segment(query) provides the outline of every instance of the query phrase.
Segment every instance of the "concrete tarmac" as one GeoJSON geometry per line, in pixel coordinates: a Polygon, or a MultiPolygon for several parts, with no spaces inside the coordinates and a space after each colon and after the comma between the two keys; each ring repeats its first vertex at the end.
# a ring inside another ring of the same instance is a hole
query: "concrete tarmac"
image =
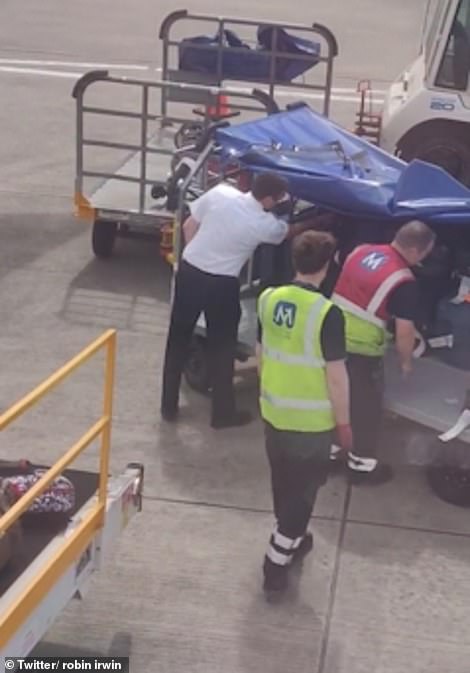
{"type": "MultiPolygon", "coordinates": [[[[73,217],[75,121],[71,88],[78,75],[102,63],[122,74],[145,77],[161,64],[157,30],[163,16],[176,7],[172,3],[144,0],[65,3],[54,0],[7,0],[0,6],[0,303],[1,409],[10,405],[105,330],[113,326],[119,332],[113,431],[112,470],[119,471],[130,461],[143,461],[146,469],[144,509],[122,536],[114,563],[96,579],[85,601],[72,603],[35,650],[36,655],[61,656],[110,655],[131,657],[131,670],[158,673],[286,673],[467,673],[470,642],[468,625],[470,594],[470,525],[467,512],[442,503],[430,492],[421,468],[409,465],[420,429],[405,432],[392,423],[385,439],[385,454],[397,466],[396,480],[382,488],[349,488],[342,475],[333,476],[321,494],[312,524],[316,548],[293,579],[287,598],[277,605],[267,604],[261,590],[261,563],[273,522],[268,471],[259,419],[246,428],[218,433],[208,427],[208,400],[184,388],[181,422],[172,428],[161,424],[158,413],[163,350],[167,327],[170,277],[153,244],[120,240],[113,258],[103,263],[92,256],[89,227],[73,217]]],[[[356,80],[367,77],[382,91],[417,53],[425,0],[358,0],[283,4],[240,0],[235,9],[239,16],[326,24],[337,34],[340,50],[335,79],[333,118],[350,126],[357,103],[356,80]]],[[[54,461],[96,417],[101,399],[102,367],[88,366],[0,437],[0,457],[25,456],[43,462],[54,461]]],[[[256,409],[252,374],[241,379],[238,392],[242,403],[256,409]]],[[[230,4],[202,0],[191,11],[234,14],[230,4]]],[[[97,449],[93,446],[77,465],[92,469],[96,466],[97,449]]]]}

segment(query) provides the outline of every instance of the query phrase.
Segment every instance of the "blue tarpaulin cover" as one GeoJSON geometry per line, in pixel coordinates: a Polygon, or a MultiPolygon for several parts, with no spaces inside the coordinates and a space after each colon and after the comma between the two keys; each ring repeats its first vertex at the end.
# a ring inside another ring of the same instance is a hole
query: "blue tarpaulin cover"
{"type": "Polygon", "coordinates": [[[421,219],[429,223],[470,223],[470,191],[439,167],[417,160],[407,164],[343,129],[305,105],[302,105],[252,122],[248,122],[216,130],[216,140],[221,148],[221,154],[228,160],[236,159],[242,166],[256,172],[272,170],[288,178],[291,194],[297,198],[336,212],[359,217],[393,220],[421,219]]]}

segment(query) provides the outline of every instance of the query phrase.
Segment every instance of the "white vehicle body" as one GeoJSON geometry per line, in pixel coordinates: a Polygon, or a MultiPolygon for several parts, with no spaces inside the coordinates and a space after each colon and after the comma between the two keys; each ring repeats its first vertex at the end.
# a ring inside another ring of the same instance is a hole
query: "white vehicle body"
{"type": "Polygon", "coordinates": [[[418,57],[392,85],[388,91],[382,112],[380,146],[391,154],[397,154],[407,161],[417,157],[440,165],[455,177],[466,184],[470,183],[470,0],[430,0],[421,51],[418,57]]]}

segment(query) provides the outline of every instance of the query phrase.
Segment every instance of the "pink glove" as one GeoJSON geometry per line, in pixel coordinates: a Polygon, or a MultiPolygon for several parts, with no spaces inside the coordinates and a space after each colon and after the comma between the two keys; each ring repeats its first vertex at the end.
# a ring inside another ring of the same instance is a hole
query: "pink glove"
{"type": "Polygon", "coordinates": [[[336,435],[338,443],[341,448],[346,451],[352,451],[353,445],[353,438],[352,429],[350,424],[343,425],[336,425],[336,435]]]}

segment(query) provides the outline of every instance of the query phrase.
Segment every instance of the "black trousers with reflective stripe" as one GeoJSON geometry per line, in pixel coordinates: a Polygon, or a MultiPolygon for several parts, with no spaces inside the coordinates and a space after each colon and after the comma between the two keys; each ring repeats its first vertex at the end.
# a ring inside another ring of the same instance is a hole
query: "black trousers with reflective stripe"
{"type": "MultiPolygon", "coordinates": [[[[277,430],[268,423],[265,423],[265,444],[271,471],[271,480],[274,512],[277,522],[277,532],[292,541],[304,536],[313,511],[319,489],[326,483],[328,477],[330,448],[332,441],[332,433],[328,432],[317,433],[295,432],[277,430]]],[[[276,545],[275,550],[279,553],[284,553],[283,548],[276,545]]]]}
{"type": "Polygon", "coordinates": [[[382,358],[366,356],[355,354],[348,354],[347,365],[350,383],[351,425],[352,425],[354,445],[353,452],[357,456],[367,458],[376,458],[377,454],[383,414],[384,394],[384,364],[382,358]]]}

